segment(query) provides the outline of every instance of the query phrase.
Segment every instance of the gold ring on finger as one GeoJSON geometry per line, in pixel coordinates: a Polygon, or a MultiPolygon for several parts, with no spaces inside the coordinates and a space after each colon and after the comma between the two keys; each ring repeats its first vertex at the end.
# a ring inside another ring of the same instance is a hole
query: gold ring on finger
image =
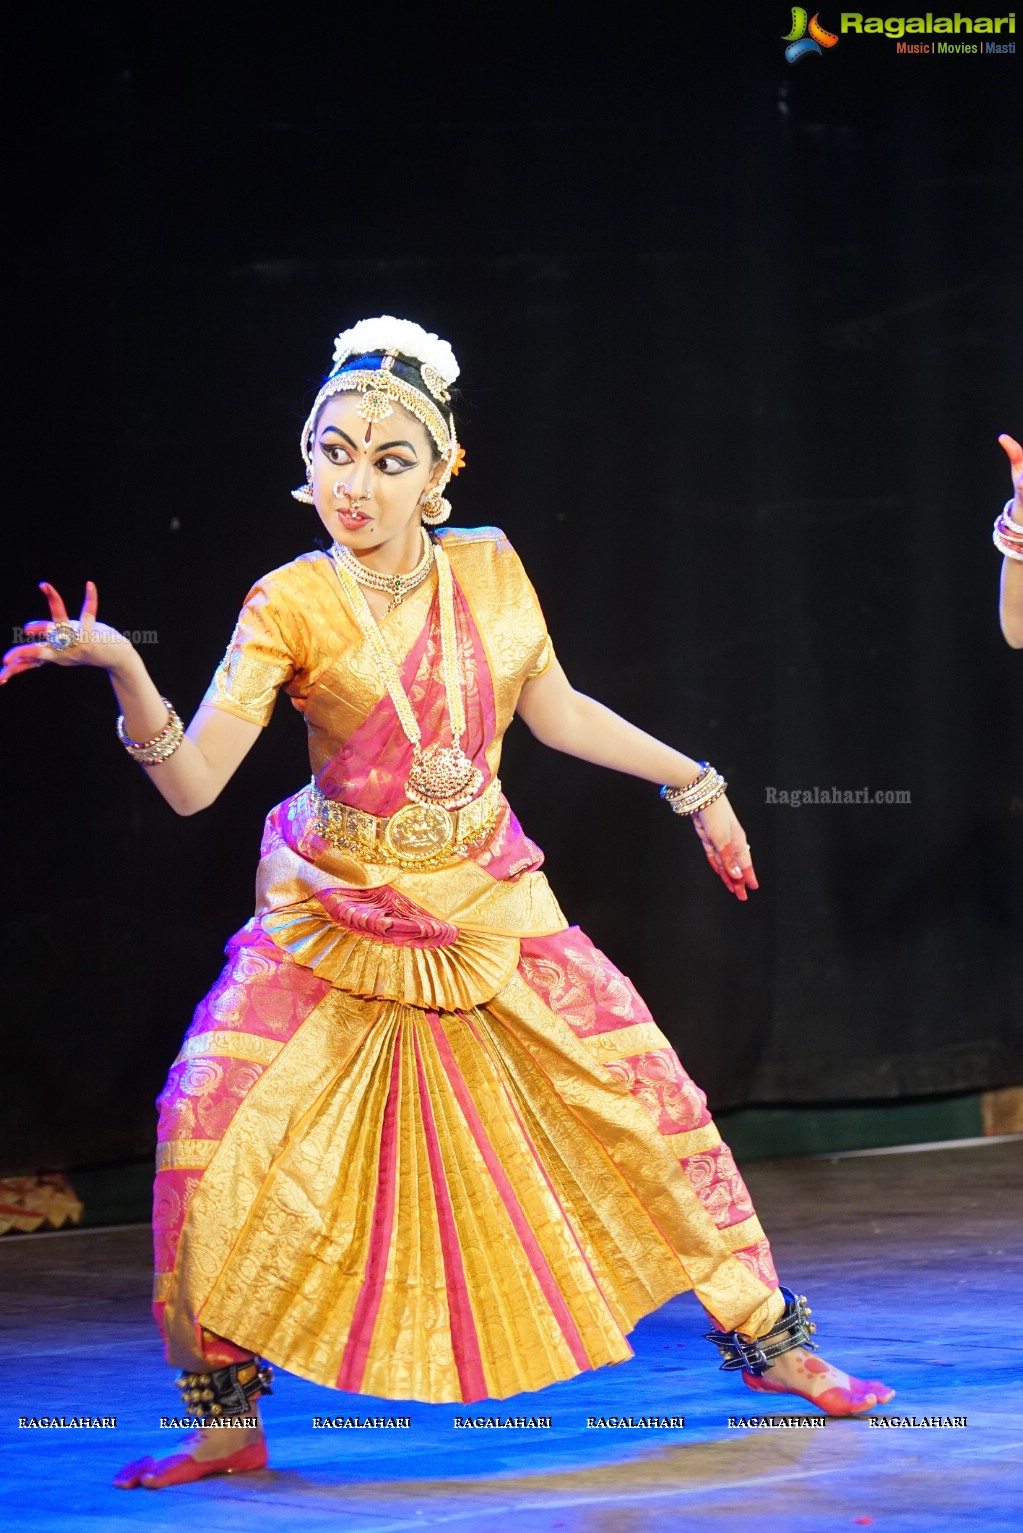
{"type": "Polygon", "coordinates": [[[59,621],[51,624],[46,630],[45,641],[48,646],[59,652],[63,652],[77,645],[80,641],[80,634],[74,625],[67,621],[59,621]]]}

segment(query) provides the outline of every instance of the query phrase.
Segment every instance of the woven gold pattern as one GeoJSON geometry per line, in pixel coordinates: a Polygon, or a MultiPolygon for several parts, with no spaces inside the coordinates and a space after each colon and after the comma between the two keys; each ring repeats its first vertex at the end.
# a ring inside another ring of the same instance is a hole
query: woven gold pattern
{"type": "Polygon", "coordinates": [[[209,1163],[218,1147],[218,1141],[213,1139],[176,1139],[163,1142],[157,1146],[156,1165],[157,1170],[204,1169],[209,1163]]]}

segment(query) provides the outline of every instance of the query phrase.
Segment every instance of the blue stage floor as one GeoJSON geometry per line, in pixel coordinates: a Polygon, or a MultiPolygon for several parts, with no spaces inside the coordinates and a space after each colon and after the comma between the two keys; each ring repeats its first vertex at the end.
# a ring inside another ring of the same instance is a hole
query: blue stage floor
{"type": "Polygon", "coordinates": [[[973,1147],[753,1164],[747,1177],[785,1282],[811,1296],[824,1353],[852,1371],[888,1380],[899,1394],[881,1414],[889,1418],[966,1418],[966,1426],[871,1427],[869,1417],[804,1427],[732,1427],[728,1418],[816,1414],[802,1401],[756,1397],[716,1368],[716,1354],[701,1338],[705,1317],[690,1295],[679,1298],[642,1323],[633,1336],[636,1359],[536,1394],[475,1407],[406,1405],[331,1392],[279,1374],[273,1398],[263,1403],[272,1456],[268,1471],[155,1492],[114,1490],[109,1478],[122,1463],[147,1451],[170,1451],[177,1434],[157,1426],[178,1404],[148,1313],[149,1231],[136,1228],[7,1239],[0,1243],[3,1477],[0,1483],[0,1529],[44,1533],[67,1529],[106,1530],[364,1530],[368,1533],[442,1527],[474,1533],[651,1533],[722,1528],[744,1533],[824,1533],[872,1525],[880,1533],[970,1527],[981,1533],[1017,1533],[1023,1523],[1023,1425],[1019,1409],[1023,1354],[1020,1297],[1023,1195],[1023,1143],[1005,1139],[973,1147]],[[19,1429],[19,1417],[116,1416],[116,1429],[19,1429]],[[410,1428],[317,1430],[313,1418],[410,1416],[410,1428]],[[551,1427],[466,1429],[452,1423],[467,1416],[550,1418],[551,1427]],[[684,1418],[683,1428],[598,1428],[587,1420],[620,1416],[684,1418]]]}

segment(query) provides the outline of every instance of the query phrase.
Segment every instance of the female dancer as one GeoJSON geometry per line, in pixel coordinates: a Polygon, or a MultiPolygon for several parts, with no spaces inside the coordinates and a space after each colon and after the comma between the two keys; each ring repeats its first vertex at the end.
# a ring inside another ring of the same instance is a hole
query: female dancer
{"type": "Polygon", "coordinates": [[[121,741],[180,815],[211,804],[256,740],[282,687],[307,720],[313,783],[270,812],[263,839],[255,916],[228,944],[226,969],[199,1008],[161,1096],[155,1200],[155,1312],[190,1415],[239,1425],[230,1433],[200,1425],[171,1457],[128,1464],[115,1483],[153,1488],[267,1463],[255,1401],[269,1389],[268,1361],[326,1386],[391,1398],[439,1402],[508,1397],[632,1355],[625,1333],[674,1294],[694,1289],[716,1327],[709,1337],[753,1390],[797,1393],[831,1414],[856,1414],[892,1397],[883,1384],[853,1379],[816,1357],[806,1301],[781,1287],[746,1189],[695,1087],[629,981],[563,916],[497,779],[502,737],[515,712],[545,745],[660,784],[673,810],[692,819],[712,868],[739,900],[757,886],[748,846],[716,772],[652,738],[572,687],[554,656],[537,598],[504,534],[493,528],[431,532],[450,512],[442,491],[462,463],[449,396],[458,368],[446,342],[388,316],[344,332],[301,437],[307,482],[294,495],[313,506],[334,542],[329,554],[307,553],[262,579],[248,595],[226,655],[187,733],[130,644],[97,620],[97,591],[90,582],[77,624],[49,584],[50,621],[29,625],[35,642],[8,651],[0,680],[38,664],[103,665],[119,698],[121,741]]]}
{"type": "Polygon", "coordinates": [[[994,525],[994,542],[1003,554],[1003,563],[1001,576],[999,614],[1003,634],[1010,647],[1023,649],[1023,446],[1009,435],[1003,433],[998,439],[1009,459],[1013,493],[994,525]]]}

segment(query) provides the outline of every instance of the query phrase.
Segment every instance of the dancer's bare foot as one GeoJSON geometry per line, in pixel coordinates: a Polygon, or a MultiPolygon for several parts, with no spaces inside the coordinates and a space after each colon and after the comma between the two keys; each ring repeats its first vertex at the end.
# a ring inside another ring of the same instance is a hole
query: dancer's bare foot
{"type": "Polygon", "coordinates": [[[115,1487],[156,1489],[189,1482],[215,1474],[250,1471],[264,1468],[268,1461],[266,1439],[254,1404],[247,1415],[256,1418],[257,1426],[201,1427],[189,1433],[177,1443],[174,1454],[158,1459],[147,1456],[126,1465],[113,1480],[115,1487]]]}
{"type": "Polygon", "coordinates": [[[756,1392],[775,1394],[791,1393],[802,1397],[830,1416],[845,1416],[862,1414],[891,1400],[896,1392],[880,1381],[859,1379],[849,1375],[803,1347],[797,1347],[782,1353],[759,1378],[743,1370],[742,1377],[747,1387],[756,1392]]]}

